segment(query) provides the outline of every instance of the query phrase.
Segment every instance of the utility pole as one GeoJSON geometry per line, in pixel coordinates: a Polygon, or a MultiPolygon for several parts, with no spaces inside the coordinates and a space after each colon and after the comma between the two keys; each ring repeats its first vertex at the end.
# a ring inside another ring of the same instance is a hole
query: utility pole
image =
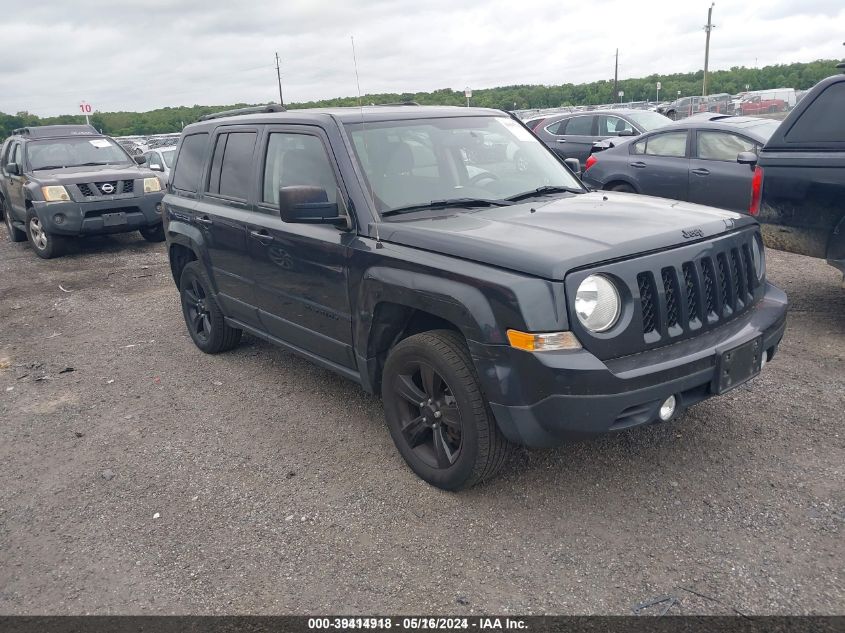
{"type": "Polygon", "coordinates": [[[614,99],[618,93],[618,49],[617,47],[615,57],[615,65],[614,80],[613,91],[614,99]]]}
{"type": "Polygon", "coordinates": [[[703,85],[702,90],[702,96],[707,96],[707,78],[709,62],[709,57],[710,37],[712,29],[716,27],[712,23],[712,13],[715,2],[713,2],[708,10],[708,21],[704,28],[706,35],[705,60],[704,65],[703,85]]]}
{"type": "Polygon", "coordinates": [[[275,53],[277,76],[278,81],[279,97],[279,101],[280,105],[284,105],[282,93],[282,88],[280,74],[280,62],[278,52],[275,53]]]}

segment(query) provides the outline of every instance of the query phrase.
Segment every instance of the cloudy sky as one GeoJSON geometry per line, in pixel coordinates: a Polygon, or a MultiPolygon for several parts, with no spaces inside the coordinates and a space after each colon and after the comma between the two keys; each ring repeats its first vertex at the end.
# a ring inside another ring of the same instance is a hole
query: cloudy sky
{"type": "MultiPolygon", "coordinates": [[[[293,102],[356,94],[350,35],[355,37],[362,92],[368,93],[492,87],[520,83],[577,83],[612,77],[614,48],[620,48],[620,78],[689,71],[703,67],[704,25],[709,0],[509,0],[145,0],[40,0],[33,2],[5,2],[0,25],[3,59],[0,68],[0,112],[28,111],[41,115],[76,113],[82,99],[101,111],[126,110],[142,111],[165,106],[269,101],[278,98],[273,52],[280,51],[285,100],[293,102]]],[[[845,0],[719,0],[714,10],[714,29],[711,45],[711,69],[845,57],[845,0]]]]}

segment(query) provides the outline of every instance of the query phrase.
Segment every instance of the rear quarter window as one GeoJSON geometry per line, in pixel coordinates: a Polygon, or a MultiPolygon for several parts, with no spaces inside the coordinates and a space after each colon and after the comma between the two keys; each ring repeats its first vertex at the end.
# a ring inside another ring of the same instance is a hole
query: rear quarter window
{"type": "Polygon", "coordinates": [[[209,133],[198,133],[184,137],[174,170],[172,181],[172,189],[196,193],[198,188],[209,139],[209,133]]]}
{"type": "Polygon", "coordinates": [[[839,82],[829,86],[810,104],[784,136],[786,143],[815,143],[824,142],[841,143],[845,142],[845,82],[839,82]]]}

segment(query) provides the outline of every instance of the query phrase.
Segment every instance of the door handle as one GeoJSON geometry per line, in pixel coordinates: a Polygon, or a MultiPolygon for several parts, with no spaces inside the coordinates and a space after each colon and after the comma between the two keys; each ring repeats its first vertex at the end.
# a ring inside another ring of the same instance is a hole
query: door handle
{"type": "Polygon", "coordinates": [[[263,244],[268,245],[274,241],[274,237],[264,230],[250,230],[250,236],[258,241],[263,244]]]}
{"type": "Polygon", "coordinates": [[[646,163],[639,161],[635,162],[630,163],[630,166],[637,168],[642,168],[646,167],[646,163]]]}
{"type": "Polygon", "coordinates": [[[559,143],[565,143],[567,142],[566,139],[556,139],[556,142],[559,143]]]}
{"type": "Polygon", "coordinates": [[[691,173],[701,176],[706,176],[710,174],[710,170],[703,168],[698,168],[691,170],[691,173]]]}
{"type": "Polygon", "coordinates": [[[195,222],[205,226],[210,226],[214,223],[213,222],[208,216],[203,216],[199,217],[194,217],[195,222]]]}

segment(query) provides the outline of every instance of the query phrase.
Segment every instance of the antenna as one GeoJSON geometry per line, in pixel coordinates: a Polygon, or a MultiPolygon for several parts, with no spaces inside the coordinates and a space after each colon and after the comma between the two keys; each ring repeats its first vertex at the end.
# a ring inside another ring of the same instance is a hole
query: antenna
{"type": "MultiPolygon", "coordinates": [[[[358,102],[361,119],[362,132],[365,149],[369,157],[369,149],[367,143],[366,126],[362,98],[355,45],[354,40],[354,36],[350,36],[352,48],[354,69],[355,69],[356,81],[358,96],[358,102]]],[[[380,241],[379,230],[380,217],[378,217],[378,211],[376,211],[376,220],[374,224],[376,244],[376,248],[383,248],[380,241]]],[[[369,186],[370,194],[373,201],[375,200],[372,184],[366,174],[364,174],[369,186]]]]}

